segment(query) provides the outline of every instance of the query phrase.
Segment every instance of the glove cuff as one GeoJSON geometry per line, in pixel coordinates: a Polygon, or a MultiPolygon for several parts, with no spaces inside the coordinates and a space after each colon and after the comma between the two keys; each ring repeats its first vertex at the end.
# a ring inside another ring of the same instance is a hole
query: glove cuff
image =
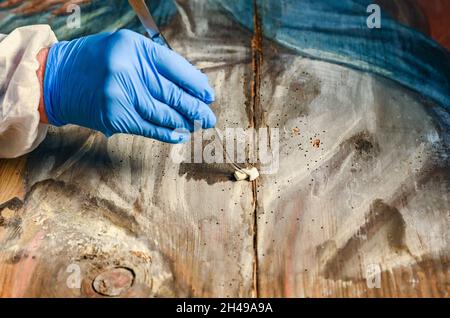
{"type": "Polygon", "coordinates": [[[45,72],[44,79],[44,86],[43,93],[45,110],[46,112],[49,124],[56,126],[62,126],[68,124],[57,117],[59,106],[57,102],[58,99],[56,95],[60,93],[58,82],[57,70],[59,62],[58,55],[58,49],[57,49],[61,42],[59,42],[52,46],[49,51],[47,59],[45,72]]]}

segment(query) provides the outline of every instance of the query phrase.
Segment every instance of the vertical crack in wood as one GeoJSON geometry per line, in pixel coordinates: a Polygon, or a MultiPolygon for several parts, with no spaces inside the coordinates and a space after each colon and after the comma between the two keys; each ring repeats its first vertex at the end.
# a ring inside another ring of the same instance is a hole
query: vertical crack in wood
{"type": "MultiPolygon", "coordinates": [[[[263,61],[263,55],[262,44],[263,40],[260,16],[258,10],[257,0],[254,0],[254,30],[251,43],[252,57],[252,71],[251,94],[251,110],[250,125],[256,129],[262,127],[263,123],[261,104],[260,99],[261,77],[261,69],[263,61]]],[[[258,264],[258,218],[257,185],[258,180],[252,181],[253,203],[254,208],[253,215],[254,220],[253,229],[253,246],[254,252],[253,275],[253,282],[252,297],[259,297],[259,287],[258,264]]],[[[257,140],[253,140],[254,145],[257,145],[257,140]]],[[[257,138],[255,133],[253,138],[257,138]]]]}
{"type": "Polygon", "coordinates": [[[263,37],[261,23],[261,19],[259,15],[257,4],[257,0],[254,0],[254,31],[251,43],[252,55],[252,66],[253,76],[251,86],[252,110],[252,114],[251,123],[254,128],[259,128],[263,126],[263,113],[261,104],[260,99],[261,77],[261,71],[263,60],[263,37]]]}

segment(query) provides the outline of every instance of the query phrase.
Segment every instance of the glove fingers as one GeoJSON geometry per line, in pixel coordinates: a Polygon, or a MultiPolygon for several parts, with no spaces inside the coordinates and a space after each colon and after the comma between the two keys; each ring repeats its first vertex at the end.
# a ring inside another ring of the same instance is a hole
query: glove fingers
{"type": "Polygon", "coordinates": [[[184,58],[173,51],[163,46],[152,43],[152,47],[147,51],[153,53],[153,60],[159,73],[169,80],[209,105],[214,101],[214,91],[209,85],[207,76],[197,69],[184,58]]]}
{"type": "Polygon", "coordinates": [[[140,132],[135,134],[141,135],[145,137],[155,139],[163,142],[175,144],[187,142],[190,138],[190,134],[187,131],[183,132],[183,130],[177,131],[164,127],[161,127],[154,124],[146,121],[143,118],[139,123],[141,127],[140,132]]]}
{"type": "Polygon", "coordinates": [[[169,106],[150,96],[138,102],[137,109],[138,113],[146,120],[158,126],[173,129],[181,128],[190,131],[194,131],[194,124],[181,114],[174,109],[169,106]]]}
{"type": "Polygon", "coordinates": [[[191,95],[173,83],[163,77],[159,77],[160,88],[156,93],[158,99],[186,117],[191,122],[197,121],[201,123],[202,128],[206,129],[214,127],[216,123],[216,117],[209,106],[199,99],[191,95]]]}

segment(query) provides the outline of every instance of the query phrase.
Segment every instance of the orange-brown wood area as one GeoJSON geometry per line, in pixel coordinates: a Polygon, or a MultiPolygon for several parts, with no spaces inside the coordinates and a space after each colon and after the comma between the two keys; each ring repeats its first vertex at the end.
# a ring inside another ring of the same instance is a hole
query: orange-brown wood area
{"type": "Polygon", "coordinates": [[[377,0],[376,2],[393,17],[399,21],[428,35],[448,49],[450,49],[450,20],[449,16],[450,8],[450,1],[444,0],[400,0],[396,1],[388,0],[377,0]]]}
{"type": "Polygon", "coordinates": [[[430,34],[434,39],[445,47],[450,50],[450,1],[446,0],[417,0],[421,9],[422,9],[427,18],[428,24],[429,24],[430,34]]]}

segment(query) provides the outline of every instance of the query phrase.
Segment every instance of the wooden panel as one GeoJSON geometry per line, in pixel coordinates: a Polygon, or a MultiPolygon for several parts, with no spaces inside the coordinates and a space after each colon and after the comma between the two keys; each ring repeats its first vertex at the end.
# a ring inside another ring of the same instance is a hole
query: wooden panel
{"type": "Polygon", "coordinates": [[[230,181],[231,169],[226,165],[175,163],[171,156],[175,147],[139,137],[115,136],[108,140],[100,134],[76,127],[51,130],[45,142],[28,158],[0,161],[0,297],[38,296],[82,297],[121,296],[154,296],[373,297],[449,297],[449,192],[448,129],[437,114],[439,109],[391,82],[337,66],[304,58],[263,39],[257,18],[254,34],[243,29],[208,1],[178,1],[179,15],[164,30],[173,48],[205,71],[216,89],[217,101],[212,107],[218,116],[218,127],[279,129],[280,140],[271,140],[272,150],[279,146],[279,161],[272,162],[274,170],[253,183],[230,181]]]}
{"type": "Polygon", "coordinates": [[[24,193],[25,192],[24,185],[24,170],[26,162],[26,157],[25,156],[15,159],[0,159],[0,206],[5,203],[17,197],[19,199],[23,199],[24,193]]]}
{"type": "MultiPolygon", "coordinates": [[[[226,165],[174,163],[171,157],[172,146],[140,137],[116,136],[108,140],[100,134],[76,127],[51,130],[43,145],[29,157],[27,169],[27,192],[23,208],[19,213],[15,227],[8,227],[1,243],[2,264],[0,274],[0,296],[99,296],[92,287],[96,285],[100,294],[128,296],[252,296],[254,250],[253,243],[254,203],[251,183],[231,181],[232,169],[226,165]],[[81,288],[76,288],[78,270],[81,278],[81,288]]],[[[217,92],[217,102],[212,106],[218,117],[219,128],[249,125],[245,106],[249,88],[247,79],[251,77],[250,52],[251,33],[242,29],[214,7],[205,7],[205,1],[179,5],[180,15],[168,27],[167,36],[174,49],[182,53],[206,72],[217,92]]]]}
{"type": "Polygon", "coordinates": [[[448,154],[448,137],[445,120],[436,114],[439,108],[420,102],[416,95],[389,81],[338,66],[299,57],[271,43],[264,42],[261,72],[261,127],[280,128],[280,151],[279,170],[270,175],[264,175],[258,182],[257,216],[258,294],[264,297],[449,297],[450,277],[448,262],[450,242],[448,235],[450,229],[448,196],[450,181],[448,154]]]}

